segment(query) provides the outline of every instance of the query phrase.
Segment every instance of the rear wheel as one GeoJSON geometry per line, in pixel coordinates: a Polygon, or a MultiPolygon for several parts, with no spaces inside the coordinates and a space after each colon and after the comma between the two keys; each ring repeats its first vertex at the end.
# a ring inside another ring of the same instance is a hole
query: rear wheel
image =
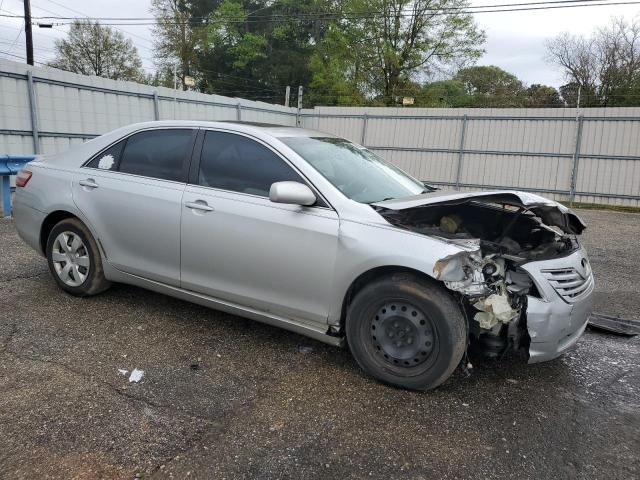
{"type": "Polygon", "coordinates": [[[84,224],[75,218],[69,218],[61,221],[53,227],[48,237],[46,251],[49,268],[57,284],[64,290],[71,294],[78,296],[88,296],[97,294],[105,290],[110,286],[110,282],[106,280],[104,276],[101,257],[96,243],[91,234],[84,224]]]}
{"type": "Polygon", "coordinates": [[[386,383],[410,389],[427,390],[437,387],[449,377],[461,360],[466,346],[466,326],[464,316],[453,298],[438,284],[410,274],[401,273],[380,279],[364,287],[356,296],[349,307],[346,322],[347,339],[352,353],[365,372],[386,383]]]}

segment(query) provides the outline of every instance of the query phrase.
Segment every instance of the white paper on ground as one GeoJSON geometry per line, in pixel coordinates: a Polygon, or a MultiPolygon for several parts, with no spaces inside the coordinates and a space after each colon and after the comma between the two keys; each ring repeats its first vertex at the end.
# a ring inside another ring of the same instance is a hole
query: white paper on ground
{"type": "Polygon", "coordinates": [[[129,382],[138,382],[142,379],[144,375],[144,371],[136,368],[134,368],[129,378],[129,382]]]}

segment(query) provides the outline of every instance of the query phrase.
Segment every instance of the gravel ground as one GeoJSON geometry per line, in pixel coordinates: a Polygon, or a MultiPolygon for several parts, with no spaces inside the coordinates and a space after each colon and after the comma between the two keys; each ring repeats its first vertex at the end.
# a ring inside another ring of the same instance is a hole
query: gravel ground
{"type": "MultiPolygon", "coordinates": [[[[255,478],[541,478],[640,479],[640,340],[587,332],[574,351],[550,363],[528,366],[516,361],[477,361],[470,377],[458,372],[444,385],[432,393],[409,392],[381,385],[363,375],[348,353],[287,332],[132,287],[118,285],[98,297],[77,300],[56,288],[44,261],[20,242],[9,219],[0,223],[0,478],[255,478]],[[142,368],[146,373],[141,383],[131,385],[118,369],[142,368]]],[[[640,317],[640,215],[599,211],[581,211],[590,227],[584,235],[597,279],[596,312],[640,317]]]]}

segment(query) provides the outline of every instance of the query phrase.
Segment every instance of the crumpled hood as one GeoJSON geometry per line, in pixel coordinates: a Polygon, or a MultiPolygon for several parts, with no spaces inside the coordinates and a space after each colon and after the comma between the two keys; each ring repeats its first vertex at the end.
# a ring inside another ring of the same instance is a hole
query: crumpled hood
{"type": "Polygon", "coordinates": [[[500,191],[456,192],[438,191],[404,198],[383,201],[371,204],[375,207],[398,211],[419,207],[441,204],[458,204],[470,202],[500,203],[525,208],[539,217],[546,225],[560,228],[564,233],[580,234],[586,228],[586,224],[570,209],[557,202],[532,193],[517,191],[502,190],[500,191]]]}

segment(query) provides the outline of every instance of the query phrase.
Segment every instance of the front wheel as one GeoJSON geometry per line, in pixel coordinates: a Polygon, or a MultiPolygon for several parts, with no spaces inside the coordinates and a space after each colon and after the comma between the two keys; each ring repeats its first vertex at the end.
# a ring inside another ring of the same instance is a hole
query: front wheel
{"type": "Polygon", "coordinates": [[[463,356],[467,341],[466,321],[459,307],[451,296],[436,281],[429,281],[410,274],[400,273],[377,280],[366,286],[356,295],[348,309],[346,323],[346,333],[351,352],[364,371],[382,382],[410,389],[423,390],[433,389],[445,381],[453,372],[463,356]]]}
{"type": "Polygon", "coordinates": [[[48,236],[46,254],[49,268],[56,282],[62,289],[75,296],[88,296],[97,294],[105,290],[110,286],[110,282],[104,278],[102,260],[96,242],[88,229],[81,221],[75,218],[70,218],[61,221],[54,226],[48,236]]]}

